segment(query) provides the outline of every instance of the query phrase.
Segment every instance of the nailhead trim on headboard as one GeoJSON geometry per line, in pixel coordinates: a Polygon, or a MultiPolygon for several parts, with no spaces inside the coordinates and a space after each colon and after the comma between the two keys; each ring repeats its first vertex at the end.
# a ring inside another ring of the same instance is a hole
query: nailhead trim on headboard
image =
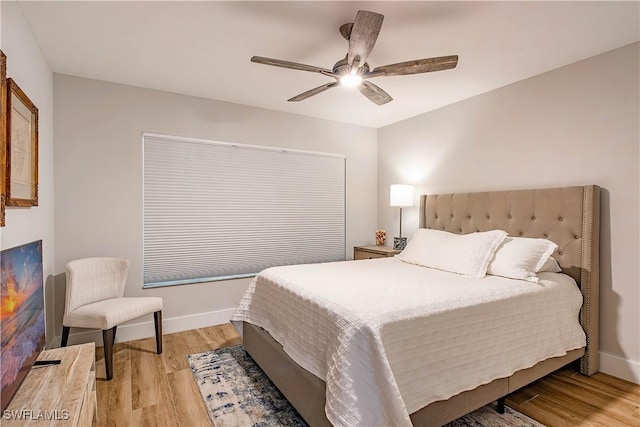
{"type": "Polygon", "coordinates": [[[580,286],[584,297],[583,306],[580,312],[580,321],[587,334],[587,346],[585,356],[581,358],[580,372],[586,375],[591,375],[598,371],[599,363],[599,335],[598,331],[599,313],[599,232],[600,206],[600,197],[599,186],[585,186],[584,191],[583,241],[582,250],[582,262],[580,286]]]}

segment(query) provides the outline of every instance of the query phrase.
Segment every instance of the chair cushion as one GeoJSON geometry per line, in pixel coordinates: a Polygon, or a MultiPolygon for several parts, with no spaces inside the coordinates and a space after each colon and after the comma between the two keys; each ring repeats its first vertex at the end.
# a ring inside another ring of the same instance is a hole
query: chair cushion
{"type": "Polygon", "coordinates": [[[106,330],[125,322],[147,314],[162,310],[163,302],[161,298],[157,297],[125,297],[121,298],[112,298],[84,305],[74,310],[66,316],[63,321],[64,326],[72,327],[95,328],[106,330]]]}

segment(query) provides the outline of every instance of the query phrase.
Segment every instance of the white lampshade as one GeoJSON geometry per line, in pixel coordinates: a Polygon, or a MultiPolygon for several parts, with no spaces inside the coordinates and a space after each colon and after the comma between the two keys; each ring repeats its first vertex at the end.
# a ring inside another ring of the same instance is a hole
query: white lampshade
{"type": "Polygon", "coordinates": [[[412,185],[399,184],[395,184],[390,186],[390,206],[395,207],[401,207],[412,206],[414,202],[414,189],[412,185]]]}

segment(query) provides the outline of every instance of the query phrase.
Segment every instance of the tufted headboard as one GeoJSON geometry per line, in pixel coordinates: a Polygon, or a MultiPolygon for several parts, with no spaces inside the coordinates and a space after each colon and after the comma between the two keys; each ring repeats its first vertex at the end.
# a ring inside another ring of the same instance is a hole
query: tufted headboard
{"type": "Polygon", "coordinates": [[[497,229],[505,230],[512,236],[546,238],[558,244],[558,248],[553,255],[559,263],[565,273],[573,277],[578,283],[583,294],[583,305],[580,315],[580,321],[587,336],[587,348],[581,362],[581,372],[588,376],[598,371],[598,322],[599,300],[599,250],[600,188],[594,185],[557,188],[434,195],[421,195],[420,227],[447,231],[460,234],[497,229]]]}

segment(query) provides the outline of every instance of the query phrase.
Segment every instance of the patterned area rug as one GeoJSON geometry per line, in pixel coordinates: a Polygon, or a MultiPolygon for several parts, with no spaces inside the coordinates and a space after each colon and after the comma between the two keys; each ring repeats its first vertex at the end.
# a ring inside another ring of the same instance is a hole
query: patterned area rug
{"type": "MultiPolygon", "coordinates": [[[[303,427],[308,426],[301,417],[240,345],[186,356],[210,417],[216,427],[242,427],[246,426],[265,427],[278,427],[282,426],[303,427]]],[[[450,423],[446,427],[543,427],[545,426],[506,406],[505,414],[498,414],[493,405],[488,405],[450,423]]]]}

